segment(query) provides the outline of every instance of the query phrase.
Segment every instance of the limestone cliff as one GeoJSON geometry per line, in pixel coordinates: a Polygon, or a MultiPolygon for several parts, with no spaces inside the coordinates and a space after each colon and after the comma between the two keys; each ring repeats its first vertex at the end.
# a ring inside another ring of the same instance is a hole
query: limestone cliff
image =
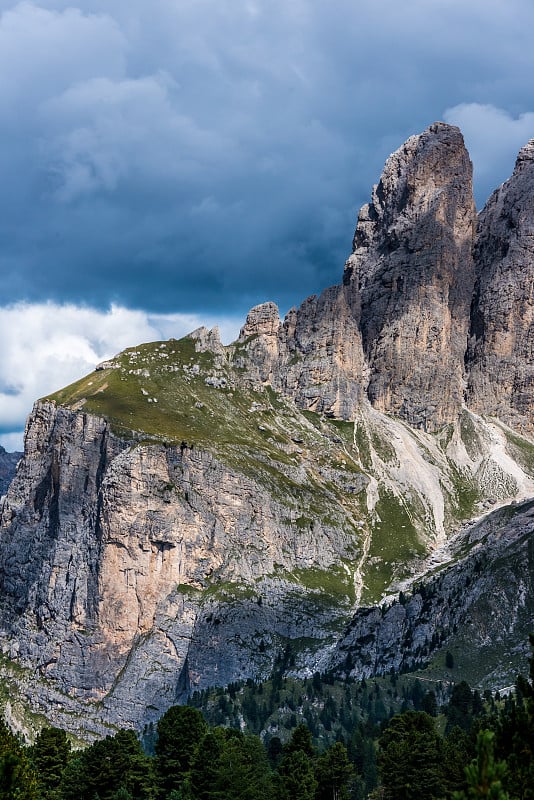
{"type": "Polygon", "coordinates": [[[480,412],[497,416],[519,429],[533,433],[534,427],[534,138],[519,153],[512,177],[493,193],[480,216],[476,249],[477,281],[473,304],[467,365],[469,369],[468,401],[472,407],[480,412]]]}
{"type": "Polygon", "coordinates": [[[360,300],[362,339],[370,370],[368,392],[371,402],[381,411],[397,414],[413,425],[432,431],[457,418],[463,395],[463,358],[468,329],[469,307],[474,279],[472,248],[476,215],[472,192],[472,169],[460,130],[438,122],[419,136],[412,137],[388,159],[379,183],[374,189],[371,202],[360,210],[354,241],[354,248],[345,268],[344,282],[360,300]]]}

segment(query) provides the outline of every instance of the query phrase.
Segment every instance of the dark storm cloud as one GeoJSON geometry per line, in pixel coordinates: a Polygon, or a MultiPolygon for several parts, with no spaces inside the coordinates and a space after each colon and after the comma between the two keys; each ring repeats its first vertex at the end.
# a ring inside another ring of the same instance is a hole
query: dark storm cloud
{"type": "Polygon", "coordinates": [[[0,122],[2,126],[0,260],[3,302],[65,300],[107,307],[110,302],[161,312],[218,309],[228,314],[270,297],[284,308],[340,278],[344,258],[348,255],[357,209],[366,200],[388,153],[439,117],[464,125],[479,179],[479,203],[511,171],[517,148],[532,135],[534,9],[528,0],[500,2],[395,2],[244,0],[53,2],[0,3],[0,122]]]}

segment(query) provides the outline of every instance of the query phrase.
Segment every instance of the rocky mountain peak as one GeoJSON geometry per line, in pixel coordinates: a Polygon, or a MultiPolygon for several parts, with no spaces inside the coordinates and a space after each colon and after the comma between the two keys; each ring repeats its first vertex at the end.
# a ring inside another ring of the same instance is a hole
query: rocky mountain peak
{"type": "Polygon", "coordinates": [[[534,163],[534,138],[529,140],[529,142],[522,147],[519,152],[517,158],[514,172],[516,172],[524,166],[534,163]]]}
{"type": "MultiPolygon", "coordinates": [[[[450,193],[460,183],[471,183],[472,169],[461,132],[457,127],[437,122],[420,134],[411,137],[387,159],[380,181],[373,189],[371,201],[360,210],[353,243],[353,255],[346,264],[344,279],[345,283],[354,278],[358,262],[354,254],[364,255],[369,247],[378,240],[383,247],[393,251],[401,244],[400,238],[405,228],[407,236],[415,222],[438,203],[453,214],[457,203],[442,202],[448,198],[439,198],[444,189],[450,193]]],[[[366,278],[367,270],[359,277],[366,278]]]]}
{"type": "Polygon", "coordinates": [[[254,307],[249,311],[244,325],[241,330],[239,336],[239,341],[242,341],[251,336],[256,335],[265,335],[270,336],[278,334],[281,324],[278,307],[272,302],[265,302],[254,307]]]}
{"type": "Polygon", "coordinates": [[[352,251],[345,268],[344,282],[358,298],[357,304],[361,307],[360,325],[364,350],[370,366],[369,399],[379,410],[397,414],[419,428],[434,429],[457,418],[462,401],[463,383],[463,356],[468,327],[469,307],[474,281],[472,250],[476,213],[472,190],[472,166],[459,129],[441,122],[432,125],[420,135],[410,137],[405,144],[389,157],[378,185],[373,190],[371,202],[360,210],[352,251]]]}

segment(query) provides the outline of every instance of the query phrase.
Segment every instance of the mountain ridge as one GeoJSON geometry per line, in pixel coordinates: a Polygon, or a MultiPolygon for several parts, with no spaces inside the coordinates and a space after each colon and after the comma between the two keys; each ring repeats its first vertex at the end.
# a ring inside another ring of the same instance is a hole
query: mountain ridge
{"type": "MultiPolygon", "coordinates": [[[[27,425],[24,457],[2,505],[0,521],[0,633],[4,678],[19,688],[12,719],[28,727],[28,710],[79,732],[82,718],[91,720],[88,736],[122,723],[141,727],[194,689],[268,674],[289,641],[295,650],[295,669],[305,675],[319,668],[342,670],[350,654],[351,675],[368,675],[369,658],[377,671],[431,662],[492,585],[507,580],[525,603],[506,603],[508,626],[522,636],[531,604],[530,508],[511,507],[517,526],[500,517],[509,504],[534,497],[530,354],[534,253],[530,233],[534,220],[534,139],[521,152],[512,178],[495,193],[476,225],[469,158],[459,129],[437,122],[391,155],[369,203],[360,211],[353,246],[341,283],[291,309],[282,322],[273,302],[251,309],[236,342],[223,347],[216,330],[199,329],[187,338],[131,347],[74,384],[36,403],[27,425]],[[406,604],[392,599],[422,580],[434,586],[438,552],[446,560],[452,610],[444,616],[430,603],[432,621],[422,619],[416,590],[406,604]],[[489,580],[475,573],[463,525],[500,507],[488,519],[501,519],[499,535],[484,535],[489,580]],[[460,585],[459,559],[471,574],[472,586],[460,585]],[[497,566],[503,558],[522,566],[512,573],[497,566]]],[[[495,681],[507,676],[525,651],[518,645],[514,663],[494,667],[495,681]]],[[[504,636],[505,619],[498,615],[491,637],[504,636]]]]}

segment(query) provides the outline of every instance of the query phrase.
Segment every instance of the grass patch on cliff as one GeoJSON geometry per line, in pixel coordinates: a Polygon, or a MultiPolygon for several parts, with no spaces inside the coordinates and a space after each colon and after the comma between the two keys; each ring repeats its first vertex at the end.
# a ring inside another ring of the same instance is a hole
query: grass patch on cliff
{"type": "Polygon", "coordinates": [[[214,581],[205,588],[202,593],[203,600],[250,600],[258,598],[258,593],[251,584],[241,583],[230,581],[214,581]]]}
{"type": "Polygon", "coordinates": [[[499,425],[506,438],[507,444],[507,450],[515,461],[522,467],[527,474],[534,477],[534,443],[505,427],[501,425],[499,425]]]}
{"type": "Polygon", "coordinates": [[[480,491],[474,479],[469,473],[461,471],[458,467],[452,460],[448,459],[449,470],[449,474],[453,489],[453,493],[451,499],[453,510],[453,514],[456,519],[463,520],[470,519],[475,515],[477,508],[477,504],[480,499],[480,491]]]}
{"type": "Polygon", "coordinates": [[[460,436],[463,442],[467,452],[472,459],[476,460],[483,451],[483,447],[478,434],[474,420],[471,414],[464,409],[461,413],[460,418],[460,436]]]}
{"type": "Polygon", "coordinates": [[[332,565],[328,570],[316,568],[303,568],[294,570],[290,573],[290,577],[294,579],[301,585],[308,590],[321,594],[336,601],[348,598],[349,602],[354,602],[355,598],[354,582],[351,569],[343,566],[332,565]]]}
{"type": "Polygon", "coordinates": [[[119,436],[136,441],[176,444],[202,445],[208,448],[235,446],[239,448],[252,447],[272,459],[291,465],[295,460],[278,445],[291,446],[291,438],[273,426],[259,426],[268,414],[269,407],[264,413],[253,412],[254,405],[272,407],[272,397],[268,392],[248,390],[233,384],[231,372],[225,366],[217,365],[212,353],[196,353],[193,339],[187,337],[179,341],[159,342],[128,349],[114,360],[114,367],[95,372],[46,398],[60,404],[106,418],[119,436]]]}
{"type": "Polygon", "coordinates": [[[336,429],[346,444],[352,447],[354,442],[354,429],[355,423],[351,421],[331,419],[330,418],[329,423],[334,429],[336,429]]]}
{"type": "Polygon", "coordinates": [[[354,434],[354,443],[356,447],[359,459],[363,469],[372,470],[372,463],[371,442],[366,427],[361,423],[355,423],[354,434]]]}
{"type": "Polygon", "coordinates": [[[409,500],[401,499],[389,491],[383,489],[374,510],[376,518],[371,527],[371,536],[367,559],[364,568],[364,588],[362,594],[362,602],[366,604],[376,602],[380,599],[395,576],[399,566],[408,563],[419,556],[423,555],[426,551],[412,519],[415,511],[409,508],[409,500]]]}

